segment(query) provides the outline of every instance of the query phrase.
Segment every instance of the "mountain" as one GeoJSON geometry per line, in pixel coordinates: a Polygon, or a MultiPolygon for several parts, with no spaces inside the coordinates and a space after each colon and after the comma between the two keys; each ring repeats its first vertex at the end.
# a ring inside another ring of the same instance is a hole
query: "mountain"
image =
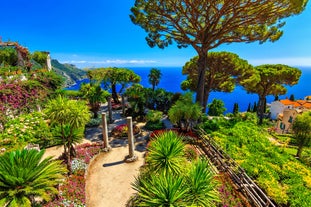
{"type": "Polygon", "coordinates": [[[65,63],[66,64],[63,64],[54,59],[51,62],[52,67],[55,72],[59,74],[65,78],[65,85],[66,87],[72,85],[76,83],[76,81],[87,78],[86,73],[87,72],[78,68],[74,65],[65,63]]]}

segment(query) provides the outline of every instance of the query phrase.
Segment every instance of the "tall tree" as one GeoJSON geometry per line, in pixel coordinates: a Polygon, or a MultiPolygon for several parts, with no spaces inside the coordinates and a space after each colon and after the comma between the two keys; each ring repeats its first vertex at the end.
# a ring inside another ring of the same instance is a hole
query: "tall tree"
{"type": "Polygon", "coordinates": [[[311,112],[304,112],[303,114],[299,115],[298,115],[294,121],[292,128],[294,133],[294,135],[297,141],[298,145],[297,155],[296,156],[300,158],[302,153],[303,147],[308,146],[311,144],[311,112]]]}
{"type": "Polygon", "coordinates": [[[43,159],[42,158],[45,151],[29,150],[23,149],[25,150],[8,152],[0,156],[0,206],[13,207],[18,206],[29,207],[34,206],[36,197],[39,197],[46,201],[50,200],[52,195],[58,193],[56,186],[62,183],[64,179],[63,173],[66,173],[66,168],[62,165],[60,161],[54,160],[50,157],[43,159]]]}
{"type": "MultiPolygon", "coordinates": [[[[204,87],[204,105],[203,110],[205,113],[208,99],[210,92],[214,91],[231,92],[234,90],[236,82],[240,82],[249,77],[252,73],[252,67],[247,61],[242,59],[237,55],[233,53],[227,52],[209,52],[207,56],[208,68],[205,72],[204,87]]],[[[183,81],[181,85],[182,89],[185,90],[189,89],[192,91],[196,91],[198,82],[198,66],[199,56],[196,56],[186,63],[183,68],[182,73],[187,76],[187,80],[183,81]]]]}
{"type": "Polygon", "coordinates": [[[152,68],[150,71],[150,72],[148,76],[148,80],[149,82],[152,86],[152,90],[154,91],[156,86],[159,84],[162,74],[160,70],[155,68],[152,68]]]}
{"type": "Polygon", "coordinates": [[[251,42],[258,41],[261,43],[268,41],[276,41],[281,37],[282,33],[281,28],[285,23],[282,19],[301,13],[309,0],[251,0],[253,1],[239,0],[222,1],[218,0],[213,1],[207,0],[182,0],[178,1],[174,0],[135,0],[135,4],[131,9],[132,14],[130,16],[133,23],[142,27],[148,34],[146,38],[147,42],[150,47],[155,47],[164,48],[171,44],[175,41],[179,48],[190,46],[194,48],[198,55],[197,79],[196,98],[197,102],[204,106],[204,90],[205,72],[208,68],[207,53],[212,49],[224,44],[235,42],[251,42]]]}
{"type": "Polygon", "coordinates": [[[100,68],[88,71],[88,77],[92,80],[98,81],[104,84],[106,90],[111,89],[112,97],[115,103],[120,103],[118,96],[117,89],[117,85],[121,85],[119,92],[120,93],[122,93],[126,86],[129,84],[135,83],[139,83],[141,79],[141,77],[133,72],[134,71],[124,68],[117,68],[113,67],[115,68],[100,68]]]}
{"type": "Polygon", "coordinates": [[[64,152],[67,158],[67,168],[71,174],[71,158],[74,152],[74,148],[73,144],[82,140],[83,134],[79,133],[80,130],[84,131],[85,124],[89,121],[90,117],[89,109],[84,101],[70,100],[66,98],[60,96],[55,99],[49,101],[44,112],[50,120],[52,125],[58,127],[59,135],[62,139],[64,147],[64,152]]]}
{"type": "Polygon", "coordinates": [[[257,113],[259,117],[259,124],[262,124],[263,119],[265,111],[266,96],[271,95],[284,95],[287,91],[285,85],[293,86],[293,85],[297,84],[299,79],[301,75],[301,71],[299,69],[291,67],[286,65],[278,64],[273,65],[269,64],[264,65],[260,65],[255,67],[254,75],[250,78],[242,83],[243,87],[249,92],[258,94],[259,98],[257,113]]]}

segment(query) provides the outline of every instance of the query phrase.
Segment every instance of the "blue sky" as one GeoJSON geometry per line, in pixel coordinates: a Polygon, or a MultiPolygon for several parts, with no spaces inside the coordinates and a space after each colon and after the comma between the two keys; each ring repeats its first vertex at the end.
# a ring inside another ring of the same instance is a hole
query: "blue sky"
{"type": "MultiPolygon", "coordinates": [[[[131,22],[129,16],[134,0],[115,0],[111,1],[97,0],[84,1],[80,0],[11,0],[1,0],[0,7],[0,35],[3,41],[17,41],[31,51],[50,51],[52,58],[57,59],[61,62],[66,62],[74,64],[81,68],[88,67],[124,66],[131,67],[146,67],[181,66],[197,53],[190,47],[179,49],[174,44],[164,49],[150,48],[145,41],[146,32],[131,22]]],[[[255,65],[269,63],[280,63],[295,66],[311,66],[311,2],[302,14],[287,19],[283,29],[284,33],[280,40],[274,43],[267,42],[263,44],[253,43],[249,44],[241,43],[220,46],[216,51],[228,51],[236,53],[242,58],[255,65]]]]}

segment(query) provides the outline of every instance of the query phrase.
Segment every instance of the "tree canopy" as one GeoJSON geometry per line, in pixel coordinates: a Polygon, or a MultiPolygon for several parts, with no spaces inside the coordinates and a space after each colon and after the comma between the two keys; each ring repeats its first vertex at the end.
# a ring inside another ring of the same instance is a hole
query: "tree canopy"
{"type": "MultiPolygon", "coordinates": [[[[247,61],[242,59],[237,55],[233,53],[227,52],[209,52],[207,56],[208,64],[208,68],[205,73],[204,86],[204,111],[205,111],[209,96],[210,92],[214,91],[231,92],[234,90],[236,82],[240,82],[244,79],[249,77],[252,72],[252,67],[247,61]]],[[[196,91],[197,86],[198,82],[198,61],[199,57],[197,55],[193,58],[184,65],[182,73],[187,76],[187,79],[182,82],[181,86],[183,90],[189,89],[192,91],[196,91]]]]}
{"type": "Polygon", "coordinates": [[[132,70],[125,68],[113,68],[109,67],[111,68],[100,68],[88,71],[88,75],[91,80],[99,81],[100,82],[104,84],[106,90],[111,89],[112,95],[112,97],[116,103],[120,103],[119,102],[117,94],[117,85],[120,84],[121,86],[119,93],[122,93],[125,88],[128,84],[134,83],[138,83],[141,81],[141,77],[133,72],[132,70]]]}
{"type": "Polygon", "coordinates": [[[301,71],[299,69],[285,65],[279,64],[271,65],[273,64],[266,64],[264,65],[260,65],[255,67],[254,75],[247,80],[242,83],[243,87],[249,92],[258,94],[259,98],[258,107],[257,111],[260,118],[260,123],[262,123],[265,107],[265,102],[266,96],[271,95],[277,96],[278,95],[284,95],[287,91],[285,85],[293,86],[293,85],[297,84],[299,79],[301,75],[301,71]]]}
{"type": "Polygon", "coordinates": [[[300,13],[304,10],[308,0],[251,0],[253,1],[237,0],[224,1],[216,0],[212,1],[208,0],[182,0],[178,1],[172,0],[136,0],[134,5],[131,9],[131,13],[130,17],[133,23],[142,27],[148,34],[146,38],[147,42],[150,47],[155,47],[164,48],[176,42],[179,48],[190,46],[194,48],[198,54],[198,66],[197,71],[198,79],[196,91],[197,93],[196,100],[204,107],[204,90],[205,72],[208,67],[206,56],[209,50],[215,48],[224,43],[241,42],[251,42],[258,41],[261,43],[268,41],[276,41],[281,37],[282,33],[281,28],[285,23],[283,19],[300,13]]]}

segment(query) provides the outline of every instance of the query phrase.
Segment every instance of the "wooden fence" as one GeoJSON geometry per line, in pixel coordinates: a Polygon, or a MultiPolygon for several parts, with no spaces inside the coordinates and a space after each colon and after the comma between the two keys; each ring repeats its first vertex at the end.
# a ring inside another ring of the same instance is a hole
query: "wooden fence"
{"type": "Polygon", "coordinates": [[[217,171],[227,174],[235,185],[236,190],[240,191],[249,201],[253,205],[257,207],[275,207],[279,206],[269,198],[252,180],[239,165],[216,144],[211,138],[202,135],[196,139],[196,147],[200,154],[206,156],[217,170],[212,168],[215,171],[219,170],[217,171]]]}

